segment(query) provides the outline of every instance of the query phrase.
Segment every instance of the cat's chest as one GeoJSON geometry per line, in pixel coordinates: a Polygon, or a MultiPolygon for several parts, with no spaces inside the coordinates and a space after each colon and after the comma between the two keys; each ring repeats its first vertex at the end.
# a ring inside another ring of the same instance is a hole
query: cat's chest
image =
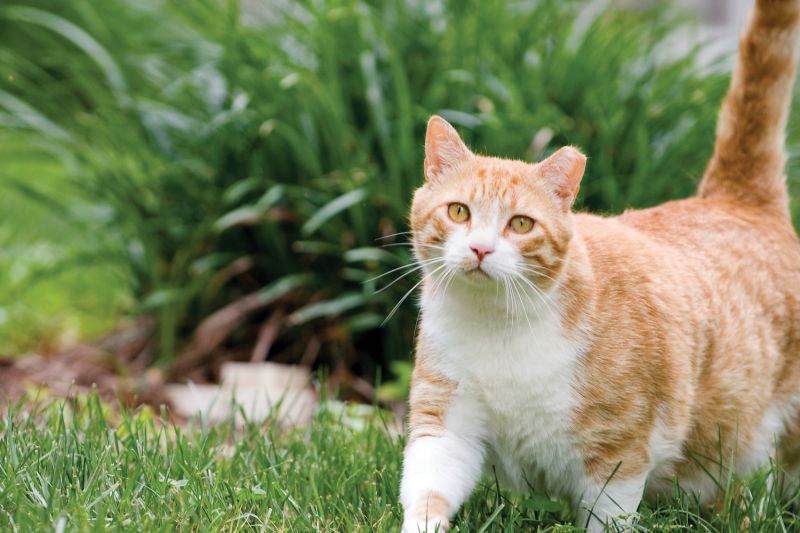
{"type": "Polygon", "coordinates": [[[528,354],[526,360],[511,366],[495,365],[484,365],[476,372],[465,371],[460,387],[475,398],[486,414],[487,468],[496,471],[504,483],[520,490],[530,487],[556,494],[568,494],[579,471],[575,466],[582,465],[571,426],[576,402],[571,381],[572,373],[568,367],[542,377],[537,372],[538,366],[534,357],[528,354]]]}
{"type": "Polygon", "coordinates": [[[580,349],[579,343],[564,336],[557,321],[545,319],[512,327],[499,323],[467,324],[452,317],[432,323],[439,328],[433,335],[441,351],[446,372],[458,382],[461,393],[470,397],[485,416],[485,440],[488,446],[488,466],[495,466],[501,478],[520,489],[532,485],[555,492],[567,491],[572,477],[566,473],[581,464],[574,441],[571,423],[576,405],[574,386],[576,362],[580,349]]]}

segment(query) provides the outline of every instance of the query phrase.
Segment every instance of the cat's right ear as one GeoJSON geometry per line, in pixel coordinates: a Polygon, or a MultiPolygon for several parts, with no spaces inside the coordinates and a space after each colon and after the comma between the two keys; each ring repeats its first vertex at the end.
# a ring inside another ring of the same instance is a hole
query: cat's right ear
{"type": "Polygon", "coordinates": [[[555,193],[563,202],[564,208],[569,209],[574,202],[585,170],[586,158],[578,149],[571,146],[564,146],[546,159],[539,163],[543,176],[552,187],[555,193]]]}
{"type": "Polygon", "coordinates": [[[424,176],[427,181],[435,180],[448,171],[470,158],[472,154],[463,142],[454,128],[446,120],[435,115],[428,120],[425,142],[424,176]]]}

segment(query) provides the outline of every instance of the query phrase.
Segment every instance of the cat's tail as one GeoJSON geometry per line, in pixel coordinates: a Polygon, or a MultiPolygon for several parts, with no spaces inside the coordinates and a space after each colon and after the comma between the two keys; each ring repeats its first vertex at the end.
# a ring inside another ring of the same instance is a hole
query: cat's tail
{"type": "Polygon", "coordinates": [[[784,171],[786,156],[784,138],[797,58],[797,48],[800,23],[800,0],[757,0],[746,30],[741,37],[737,62],[728,92],[723,102],[718,121],[715,147],[697,192],[701,197],[724,199],[754,205],[783,209],[788,215],[788,196],[784,171]]]}

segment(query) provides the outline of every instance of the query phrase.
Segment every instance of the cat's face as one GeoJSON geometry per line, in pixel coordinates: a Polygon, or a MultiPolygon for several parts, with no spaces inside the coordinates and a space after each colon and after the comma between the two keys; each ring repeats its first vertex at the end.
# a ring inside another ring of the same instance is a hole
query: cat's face
{"type": "Polygon", "coordinates": [[[585,165],[585,157],[572,147],[563,148],[541,163],[533,164],[474,155],[468,150],[452,127],[440,117],[433,117],[429,123],[426,137],[425,184],[415,193],[411,216],[415,254],[435,284],[444,285],[450,278],[484,285],[516,279],[526,280],[541,288],[550,287],[558,277],[572,234],[571,208],[585,165]]]}

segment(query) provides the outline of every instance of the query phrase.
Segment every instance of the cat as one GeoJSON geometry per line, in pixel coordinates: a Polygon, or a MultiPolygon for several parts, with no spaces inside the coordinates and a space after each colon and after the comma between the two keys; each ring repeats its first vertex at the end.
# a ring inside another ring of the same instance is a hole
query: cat
{"type": "Polygon", "coordinates": [[[475,155],[466,147],[453,127],[437,115],[429,119],[425,140],[424,183],[414,194],[410,220],[415,257],[423,272],[420,322],[410,396],[409,429],[400,490],[405,532],[444,530],[485,471],[494,472],[502,483],[521,491],[533,488],[568,500],[577,509],[577,525],[595,533],[610,525],[630,524],[642,498],[671,492],[675,478],[683,489],[709,504],[718,497],[715,481],[732,473],[744,476],[774,459],[786,469],[797,469],[800,458],[800,245],[791,221],[785,174],[784,135],[796,64],[800,0],[758,0],[741,41],[731,85],[720,112],[715,148],[694,197],[607,218],[571,211],[587,161],[577,148],[566,146],[537,164],[475,155]]]}

